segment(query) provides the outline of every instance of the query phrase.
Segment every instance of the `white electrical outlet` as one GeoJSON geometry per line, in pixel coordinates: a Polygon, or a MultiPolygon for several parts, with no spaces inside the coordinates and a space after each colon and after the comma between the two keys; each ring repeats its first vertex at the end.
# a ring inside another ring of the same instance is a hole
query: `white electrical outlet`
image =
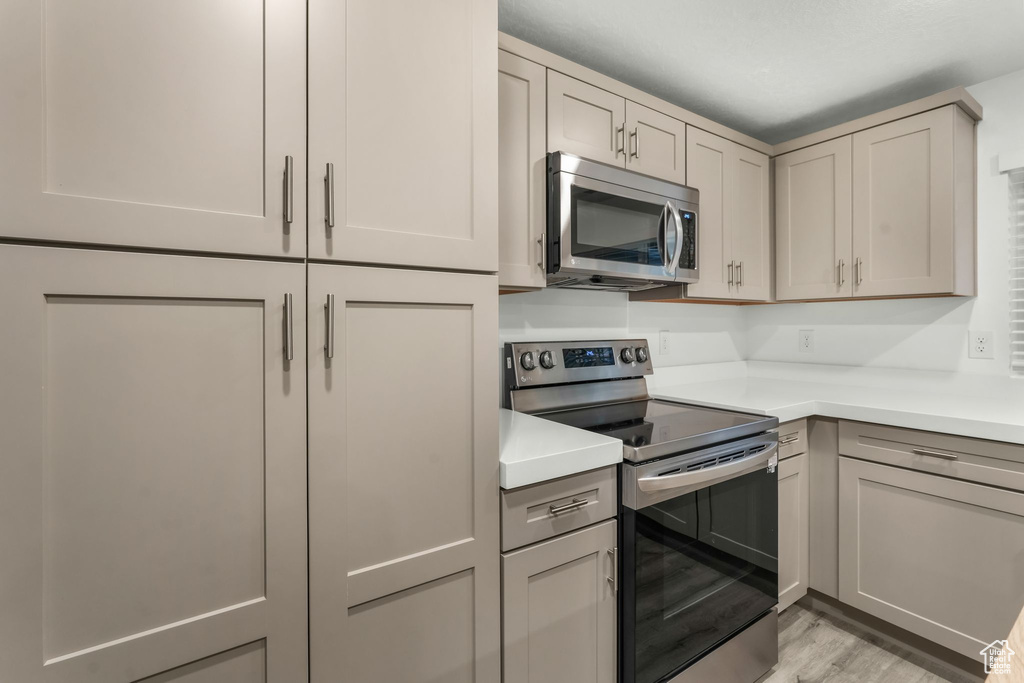
{"type": "Polygon", "coordinates": [[[659,353],[662,355],[667,355],[669,352],[669,331],[659,331],[659,353]]]}
{"type": "Polygon", "coordinates": [[[992,331],[979,331],[971,330],[969,333],[968,354],[969,358],[980,359],[994,359],[995,355],[993,335],[992,331]]]}
{"type": "Polygon", "coordinates": [[[798,351],[804,353],[810,353],[814,351],[814,330],[800,330],[798,337],[798,351]]]}

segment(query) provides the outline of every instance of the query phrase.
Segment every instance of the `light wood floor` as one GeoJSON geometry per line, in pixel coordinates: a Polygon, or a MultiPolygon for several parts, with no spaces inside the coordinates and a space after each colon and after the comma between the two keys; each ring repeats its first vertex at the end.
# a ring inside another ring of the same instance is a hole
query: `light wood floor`
{"type": "Polygon", "coordinates": [[[779,616],[779,664],[757,683],[936,683],[940,682],[973,683],[981,680],[944,668],[930,660],[895,645],[831,615],[794,604],[779,616]]]}

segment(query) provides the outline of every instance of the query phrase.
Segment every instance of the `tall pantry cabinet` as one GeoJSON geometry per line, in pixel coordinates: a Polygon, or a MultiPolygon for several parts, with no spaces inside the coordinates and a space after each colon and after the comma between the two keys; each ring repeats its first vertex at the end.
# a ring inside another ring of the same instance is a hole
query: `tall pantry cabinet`
{"type": "Polygon", "coordinates": [[[175,2],[10,0],[0,28],[0,84],[10,103],[0,113],[0,337],[0,623],[0,680],[22,683],[320,682],[437,679],[496,683],[499,677],[498,469],[493,352],[497,347],[497,11],[492,0],[310,2],[232,0],[175,2]]]}

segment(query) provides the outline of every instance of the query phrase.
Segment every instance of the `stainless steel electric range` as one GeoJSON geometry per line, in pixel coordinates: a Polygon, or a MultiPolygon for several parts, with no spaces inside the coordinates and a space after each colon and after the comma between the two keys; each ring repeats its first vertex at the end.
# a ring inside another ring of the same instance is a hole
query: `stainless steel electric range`
{"type": "Polygon", "coordinates": [[[777,663],[777,597],[778,593],[777,476],[777,419],[651,399],[645,377],[654,371],[645,339],[607,341],[506,343],[505,364],[508,408],[623,440],[624,460],[619,472],[619,683],[752,683],[777,663]]]}

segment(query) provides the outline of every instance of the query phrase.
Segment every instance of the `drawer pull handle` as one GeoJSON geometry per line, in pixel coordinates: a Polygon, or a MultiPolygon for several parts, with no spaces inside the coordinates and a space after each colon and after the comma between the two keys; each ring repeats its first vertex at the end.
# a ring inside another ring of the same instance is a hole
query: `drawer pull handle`
{"type": "Polygon", "coordinates": [[[793,436],[791,437],[786,437],[780,440],[779,443],[780,446],[788,445],[799,441],[799,436],[793,436]]]}
{"type": "Polygon", "coordinates": [[[925,449],[915,448],[912,451],[913,454],[925,456],[929,456],[947,460],[957,460],[959,456],[952,454],[925,449]]]}
{"type": "Polygon", "coordinates": [[[563,512],[579,509],[588,504],[588,498],[573,498],[572,502],[560,506],[552,505],[549,508],[549,512],[556,515],[563,512]]]}
{"type": "Polygon", "coordinates": [[[618,559],[617,548],[611,548],[606,550],[610,557],[612,564],[612,576],[606,577],[612,588],[614,594],[618,595],[619,585],[618,559]]]}

